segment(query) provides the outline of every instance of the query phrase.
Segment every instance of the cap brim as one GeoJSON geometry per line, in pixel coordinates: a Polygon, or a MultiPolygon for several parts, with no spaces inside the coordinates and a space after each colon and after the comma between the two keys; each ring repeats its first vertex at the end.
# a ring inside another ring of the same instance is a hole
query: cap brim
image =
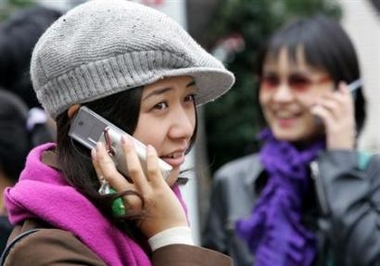
{"type": "Polygon", "coordinates": [[[172,70],[165,72],[164,76],[168,77],[177,76],[190,76],[194,77],[196,83],[200,91],[197,93],[196,100],[197,105],[202,105],[208,102],[213,101],[218,98],[225,93],[231,88],[235,81],[234,75],[230,72],[226,70],[213,68],[187,68],[172,70]]]}

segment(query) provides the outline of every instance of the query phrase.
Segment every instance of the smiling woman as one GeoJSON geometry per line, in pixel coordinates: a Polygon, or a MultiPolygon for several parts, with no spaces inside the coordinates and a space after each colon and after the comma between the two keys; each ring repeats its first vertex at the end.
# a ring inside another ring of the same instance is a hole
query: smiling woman
{"type": "Polygon", "coordinates": [[[303,50],[298,46],[296,53],[296,58],[292,59],[287,48],[281,48],[278,52],[278,57],[268,56],[264,63],[259,96],[260,105],[266,121],[269,125],[276,138],[292,142],[309,141],[323,134],[323,123],[315,123],[316,117],[310,112],[310,108],[316,103],[315,99],[321,98],[334,90],[334,82],[327,71],[308,65],[303,50]]]}
{"type": "Polygon", "coordinates": [[[15,186],[6,190],[6,204],[11,222],[17,225],[11,235],[10,241],[33,228],[42,228],[21,240],[24,244],[12,246],[5,265],[129,265],[231,265],[231,259],[223,254],[194,245],[184,203],[178,185],[180,168],[195,139],[197,126],[197,106],[218,98],[230,89],[234,82],[234,76],[217,60],[202,48],[175,22],[167,16],[149,7],[122,0],[96,0],[77,6],[55,22],[40,39],[34,49],[31,64],[31,75],[35,91],[44,108],[57,121],[57,142],[39,146],[30,152],[21,179],[15,186]],[[119,139],[128,173],[119,170],[113,159],[114,154],[107,142],[108,131],[101,129],[101,138],[88,140],[97,142],[92,151],[69,135],[79,110],[84,109],[92,111],[146,145],[146,169],[141,163],[132,139],[125,134],[119,139]],[[173,168],[168,178],[164,179],[159,167],[159,159],[163,160],[173,168]]]}
{"type": "Polygon", "coordinates": [[[134,136],[147,144],[150,144],[157,149],[158,156],[175,168],[179,167],[184,163],[185,155],[188,151],[192,142],[193,135],[195,135],[196,127],[195,94],[196,96],[198,88],[192,77],[181,76],[164,79],[145,87],[142,97],[141,108],[139,122],[134,132],[134,136]],[[152,131],[156,132],[154,136],[150,133],[152,131]]]}
{"type": "Polygon", "coordinates": [[[289,23],[275,33],[267,42],[258,61],[258,73],[260,88],[258,94],[260,109],[267,125],[260,134],[262,145],[260,152],[230,162],[217,171],[213,182],[212,201],[205,232],[204,246],[229,254],[238,266],[287,265],[346,265],[375,265],[379,264],[380,244],[380,232],[377,225],[379,217],[380,155],[370,157],[356,149],[356,140],[365,120],[365,103],[361,87],[352,95],[347,84],[360,79],[359,64],[354,46],[342,27],[337,22],[322,16],[316,16],[289,23]]]}

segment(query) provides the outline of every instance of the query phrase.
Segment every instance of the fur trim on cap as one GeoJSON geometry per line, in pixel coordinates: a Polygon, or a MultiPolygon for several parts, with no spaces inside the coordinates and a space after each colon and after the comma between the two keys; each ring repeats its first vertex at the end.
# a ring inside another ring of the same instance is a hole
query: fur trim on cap
{"type": "Polygon", "coordinates": [[[225,93],[234,83],[234,75],[225,69],[222,63],[208,53],[198,44],[191,37],[181,26],[168,16],[150,7],[124,0],[92,0],[76,7],[60,18],[45,32],[38,42],[33,52],[31,64],[31,75],[35,91],[39,100],[47,112],[54,118],[74,104],[88,102],[129,89],[149,84],[165,77],[186,75],[193,76],[200,90],[195,99],[198,105],[211,101],[225,93]]]}

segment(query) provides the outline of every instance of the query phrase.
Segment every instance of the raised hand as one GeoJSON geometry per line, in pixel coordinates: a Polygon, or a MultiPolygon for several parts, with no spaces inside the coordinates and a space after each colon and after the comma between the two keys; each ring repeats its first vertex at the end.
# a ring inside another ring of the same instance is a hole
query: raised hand
{"type": "MultiPolygon", "coordinates": [[[[129,191],[134,191],[142,197],[129,194],[123,197],[126,213],[129,210],[138,211],[140,210],[145,213],[141,219],[135,222],[142,232],[148,238],[166,229],[179,226],[188,226],[187,217],[180,202],[168,184],[164,179],[159,169],[157,153],[151,145],[147,145],[147,175],[145,175],[132,141],[129,136],[124,135],[121,140],[128,167],[130,182],[121,174],[117,170],[111,158],[107,152],[104,144],[98,143],[95,149],[92,150],[93,163],[99,179],[104,179],[108,182],[110,186],[118,192],[129,191]]],[[[168,179],[172,179],[180,174],[178,169],[172,171],[168,179]]]]}

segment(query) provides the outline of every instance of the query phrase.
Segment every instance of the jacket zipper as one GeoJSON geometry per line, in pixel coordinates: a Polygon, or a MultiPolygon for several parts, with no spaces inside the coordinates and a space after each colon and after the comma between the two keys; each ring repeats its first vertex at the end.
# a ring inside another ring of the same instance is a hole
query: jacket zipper
{"type": "Polygon", "coordinates": [[[318,196],[318,197],[320,200],[320,204],[322,211],[325,215],[328,215],[329,214],[329,210],[327,202],[325,193],[323,189],[323,185],[320,176],[319,166],[317,161],[313,161],[310,163],[311,175],[312,179],[314,179],[317,184],[316,188],[318,196]]]}

